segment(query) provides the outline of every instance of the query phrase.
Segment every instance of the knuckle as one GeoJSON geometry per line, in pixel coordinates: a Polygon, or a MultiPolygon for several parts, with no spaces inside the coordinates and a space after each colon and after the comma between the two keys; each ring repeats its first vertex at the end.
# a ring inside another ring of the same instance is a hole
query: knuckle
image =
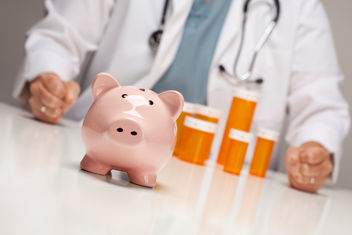
{"type": "Polygon", "coordinates": [[[320,154],[321,155],[325,153],[325,151],[321,148],[319,148],[316,150],[317,154],[320,154]]]}
{"type": "Polygon", "coordinates": [[[294,188],[302,190],[303,187],[304,189],[304,185],[302,185],[302,184],[298,182],[293,180],[291,183],[291,184],[294,188]]]}
{"type": "Polygon", "coordinates": [[[70,103],[74,102],[75,98],[73,94],[72,95],[72,91],[68,91],[68,92],[65,98],[65,102],[70,104],[70,103]]]}
{"type": "Polygon", "coordinates": [[[47,94],[45,95],[44,96],[44,97],[46,101],[48,106],[53,107],[58,103],[56,102],[55,98],[48,94],[47,94]]]}
{"type": "Polygon", "coordinates": [[[67,85],[67,92],[70,92],[75,95],[76,94],[79,92],[79,88],[78,84],[74,83],[76,82],[70,81],[72,82],[68,82],[67,85]]]}
{"type": "Polygon", "coordinates": [[[56,90],[63,89],[60,83],[56,79],[52,78],[51,77],[48,81],[48,84],[46,84],[52,88],[52,89],[56,90]]]}
{"type": "Polygon", "coordinates": [[[326,167],[327,169],[327,171],[331,172],[333,169],[333,165],[329,160],[326,167]]]}
{"type": "Polygon", "coordinates": [[[48,76],[54,79],[59,80],[61,81],[60,77],[58,75],[54,73],[48,73],[48,76]]]}
{"type": "Polygon", "coordinates": [[[292,153],[291,155],[292,150],[288,149],[286,153],[286,159],[288,159],[288,160],[292,158],[292,153]]]}
{"type": "Polygon", "coordinates": [[[65,105],[63,108],[63,113],[67,113],[72,106],[73,105],[65,105]]]}
{"type": "Polygon", "coordinates": [[[301,172],[305,175],[309,175],[310,173],[310,168],[307,166],[309,165],[303,164],[301,168],[301,172]]]}
{"type": "Polygon", "coordinates": [[[76,92],[74,93],[79,93],[80,91],[80,87],[78,83],[73,81],[72,82],[72,89],[76,92]]]}
{"type": "Polygon", "coordinates": [[[312,154],[311,158],[310,158],[312,163],[316,163],[320,161],[321,157],[321,155],[319,153],[315,152],[316,153],[312,154]]]}
{"type": "Polygon", "coordinates": [[[33,94],[37,93],[38,89],[38,82],[36,81],[32,82],[31,82],[29,86],[29,87],[31,94],[33,94]]]}
{"type": "Polygon", "coordinates": [[[289,163],[296,163],[294,162],[298,161],[298,149],[296,148],[292,148],[288,149],[288,150],[286,154],[286,159],[288,162],[289,163]]]}
{"type": "Polygon", "coordinates": [[[48,108],[45,114],[47,114],[45,115],[52,118],[57,116],[56,109],[48,108]]]}
{"type": "Polygon", "coordinates": [[[298,183],[301,183],[302,181],[302,176],[301,178],[298,174],[294,174],[296,175],[293,175],[293,180],[298,183]]]}
{"type": "Polygon", "coordinates": [[[295,154],[298,150],[300,148],[292,146],[290,147],[289,147],[287,151],[287,155],[295,154]]]}
{"type": "Polygon", "coordinates": [[[29,104],[32,106],[34,103],[34,98],[32,95],[28,100],[29,104]]]}
{"type": "Polygon", "coordinates": [[[56,117],[60,117],[61,115],[61,110],[59,109],[54,109],[52,113],[53,116],[56,117]]]}
{"type": "Polygon", "coordinates": [[[38,76],[38,80],[42,82],[42,83],[46,83],[48,79],[48,78],[47,74],[41,74],[38,76]]]}

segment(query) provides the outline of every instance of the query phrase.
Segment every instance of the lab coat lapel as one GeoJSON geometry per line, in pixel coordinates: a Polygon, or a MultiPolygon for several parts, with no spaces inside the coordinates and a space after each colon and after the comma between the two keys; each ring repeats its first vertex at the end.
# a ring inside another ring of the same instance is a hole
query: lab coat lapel
{"type": "Polygon", "coordinates": [[[243,8],[244,0],[233,0],[229,10],[226,17],[225,22],[218,41],[213,60],[213,65],[214,63],[218,64],[223,56],[226,52],[229,46],[233,43],[235,43],[238,38],[239,37],[237,37],[240,32],[241,25],[243,17],[243,8]]]}
{"type": "Polygon", "coordinates": [[[170,7],[172,11],[166,22],[162,39],[152,67],[148,75],[145,80],[144,87],[152,87],[165,72],[170,66],[174,59],[180,43],[182,36],[185,22],[187,18],[192,5],[194,1],[188,0],[172,0],[172,3],[170,7]]]}
{"type": "MultiPolygon", "coordinates": [[[[172,5],[170,6],[172,11],[166,22],[163,37],[162,39],[152,67],[148,75],[139,81],[141,82],[136,85],[150,88],[154,86],[154,85],[166,71],[173,61],[177,52],[182,37],[184,26],[194,1],[186,0],[172,0],[172,5]]],[[[233,43],[235,43],[240,29],[243,13],[242,15],[243,4],[244,0],[233,0],[225,21],[221,34],[219,38],[216,50],[214,54],[213,63],[218,64],[224,53],[226,53],[228,47],[233,43]]]]}

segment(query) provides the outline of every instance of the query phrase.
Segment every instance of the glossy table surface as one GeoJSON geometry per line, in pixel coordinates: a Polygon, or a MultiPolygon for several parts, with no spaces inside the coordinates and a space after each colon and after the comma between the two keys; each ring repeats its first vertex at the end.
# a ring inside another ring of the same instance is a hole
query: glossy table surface
{"type": "Polygon", "coordinates": [[[249,176],[244,172],[240,177],[225,173],[217,167],[192,165],[181,161],[173,157],[158,175],[157,186],[152,189],[139,186],[129,183],[126,173],[115,171],[106,176],[100,176],[80,170],[79,163],[84,154],[84,148],[81,141],[79,124],[65,120],[56,126],[44,124],[34,120],[30,114],[0,103],[0,234],[159,234],[301,234],[352,234],[352,191],[333,188],[324,188],[317,194],[310,194],[297,191],[288,187],[286,176],[280,173],[269,172],[266,179],[249,176]]]}

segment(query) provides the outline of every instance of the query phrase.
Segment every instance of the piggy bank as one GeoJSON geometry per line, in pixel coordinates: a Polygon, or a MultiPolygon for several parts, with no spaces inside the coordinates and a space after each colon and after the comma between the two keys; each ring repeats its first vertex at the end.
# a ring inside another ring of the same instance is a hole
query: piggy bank
{"type": "Polygon", "coordinates": [[[184,98],[179,92],[171,90],[158,94],[150,90],[129,86],[120,86],[118,82],[110,75],[106,73],[99,73],[95,78],[92,84],[92,88],[93,102],[85,117],[82,128],[82,136],[83,142],[86,148],[86,153],[79,166],[84,170],[98,174],[104,175],[114,169],[127,172],[130,182],[144,186],[153,187],[156,183],[157,173],[167,162],[172,155],[176,136],[176,121],[183,108],[184,98]]]}

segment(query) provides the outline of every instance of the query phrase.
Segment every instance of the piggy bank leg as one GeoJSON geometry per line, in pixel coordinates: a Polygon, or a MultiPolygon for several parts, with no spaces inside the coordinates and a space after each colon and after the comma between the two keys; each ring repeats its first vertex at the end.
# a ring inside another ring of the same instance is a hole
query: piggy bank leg
{"type": "Polygon", "coordinates": [[[153,173],[152,174],[150,173],[146,174],[142,172],[137,172],[139,173],[133,172],[127,172],[130,182],[140,185],[148,187],[153,187],[156,185],[156,181],[157,175],[153,173]]]}
{"type": "Polygon", "coordinates": [[[80,164],[81,169],[94,173],[98,174],[105,175],[112,169],[110,166],[108,166],[96,161],[88,156],[89,155],[85,155],[80,164]]]}

